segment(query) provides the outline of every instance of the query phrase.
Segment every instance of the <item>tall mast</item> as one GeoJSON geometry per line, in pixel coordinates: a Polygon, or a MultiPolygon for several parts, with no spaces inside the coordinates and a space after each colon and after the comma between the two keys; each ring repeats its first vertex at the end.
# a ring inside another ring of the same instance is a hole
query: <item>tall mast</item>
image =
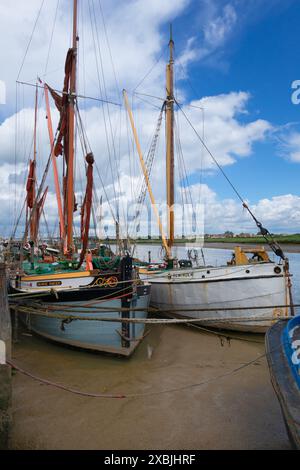
{"type": "MultiPolygon", "coordinates": [[[[33,160],[32,191],[32,200],[35,201],[36,193],[36,171],[37,149],[37,119],[38,97],[38,86],[36,83],[35,102],[34,124],[34,128],[33,145],[34,146],[33,153],[33,160]]],[[[36,214],[32,214],[31,218],[30,227],[30,236],[31,240],[35,243],[37,242],[37,233],[36,218],[36,214]]]]}
{"type": "Polygon", "coordinates": [[[73,58],[70,84],[69,107],[69,117],[68,121],[69,123],[69,146],[68,153],[67,176],[66,212],[65,214],[66,228],[66,248],[70,254],[73,250],[73,223],[74,201],[74,159],[75,113],[76,82],[77,47],[77,8],[78,0],[73,0],[73,42],[72,46],[74,55],[73,58]]]}
{"type": "Polygon", "coordinates": [[[166,71],[166,91],[167,95],[166,100],[166,178],[167,188],[168,230],[168,245],[170,252],[174,242],[174,76],[173,72],[174,64],[173,54],[174,44],[172,36],[172,25],[170,25],[170,35],[169,48],[170,56],[166,71]]]}
{"type": "Polygon", "coordinates": [[[61,195],[59,180],[57,167],[56,158],[54,151],[54,139],[52,123],[51,113],[49,101],[48,88],[45,83],[44,87],[46,107],[46,111],[48,130],[51,149],[52,164],[53,166],[54,179],[56,195],[58,207],[59,222],[60,228],[60,239],[65,241],[65,226],[63,213],[63,209],[61,195]]]}

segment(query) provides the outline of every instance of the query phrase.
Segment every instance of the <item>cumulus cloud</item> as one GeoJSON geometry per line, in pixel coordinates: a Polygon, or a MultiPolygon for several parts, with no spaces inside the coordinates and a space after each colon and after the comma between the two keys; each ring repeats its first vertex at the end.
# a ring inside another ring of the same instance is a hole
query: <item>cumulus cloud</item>
{"type": "MultiPolygon", "coordinates": [[[[234,231],[235,233],[246,232],[254,233],[258,231],[254,222],[248,213],[236,199],[220,199],[217,194],[209,186],[196,184],[188,188],[192,193],[194,199],[202,202],[205,210],[204,227],[206,233],[221,233],[227,230],[234,231]]],[[[252,205],[250,200],[248,202],[255,215],[270,231],[283,232],[283,233],[298,230],[300,225],[300,197],[292,194],[287,194],[273,197],[269,199],[265,198],[252,205]]]]}
{"type": "MultiPolygon", "coordinates": [[[[152,67],[166,41],[161,31],[161,27],[182,13],[189,4],[189,0],[144,0],[114,1],[102,0],[102,10],[98,1],[80,2],[82,7],[79,12],[79,72],[78,89],[81,94],[121,101],[120,88],[134,89],[144,76],[146,71],[152,68],[151,79],[143,81],[143,91],[160,97],[165,95],[165,64],[163,60],[152,67]],[[102,12],[105,16],[105,26],[102,20],[102,12]]],[[[0,171],[3,191],[0,195],[0,211],[5,227],[9,218],[12,226],[24,200],[26,174],[32,151],[34,112],[33,107],[34,89],[21,87],[17,90],[18,112],[14,115],[15,93],[14,80],[18,74],[40,4],[40,0],[32,0],[28,5],[19,0],[12,5],[4,0],[0,0],[3,23],[1,34],[11,46],[0,50],[0,60],[7,65],[3,70],[3,78],[8,84],[8,103],[5,117],[0,127],[0,171]]],[[[95,156],[95,177],[98,199],[103,198],[103,212],[107,213],[107,224],[112,226],[111,207],[116,215],[118,199],[121,213],[138,197],[142,181],[141,171],[125,111],[117,106],[95,105],[95,101],[79,102],[87,137],[95,156]]],[[[231,93],[209,96],[182,105],[183,110],[216,158],[221,166],[232,165],[241,158],[249,157],[256,142],[264,141],[272,127],[271,123],[262,119],[253,119],[248,114],[248,106],[251,96],[247,91],[232,91],[231,93]]],[[[55,87],[61,90],[66,49],[70,46],[70,29],[71,21],[69,3],[65,0],[58,2],[45,2],[21,71],[20,78],[34,83],[37,75],[43,77],[55,87]]],[[[199,34],[188,37],[180,58],[186,74],[189,63],[204,59],[223,47],[233,34],[238,23],[239,13],[236,3],[203,1],[205,20],[199,34]],[[199,38],[204,40],[199,50],[199,38]]],[[[198,203],[199,193],[207,205],[205,220],[210,231],[232,229],[234,224],[244,227],[248,226],[237,203],[230,199],[222,202],[206,184],[190,188],[198,203]]],[[[202,171],[211,171],[216,167],[179,110],[176,114],[176,129],[181,137],[176,140],[176,148],[182,150],[188,177],[202,171]]],[[[133,103],[137,130],[145,156],[154,133],[159,110],[135,97],[133,103]]],[[[162,128],[151,176],[153,190],[159,203],[165,201],[165,134],[162,128]]],[[[38,177],[40,181],[50,150],[44,105],[41,100],[38,123],[38,177]]],[[[273,214],[269,222],[283,226],[272,208],[281,203],[290,214],[293,195],[259,201],[256,210],[273,214]]],[[[51,169],[47,181],[49,188],[45,209],[52,230],[57,224],[57,211],[51,169]]],[[[79,202],[84,189],[85,170],[79,139],[77,145],[76,184],[77,198],[79,202]]],[[[177,160],[176,175],[177,194],[182,190],[177,160]]],[[[297,159],[296,137],[293,143],[293,160],[297,159]]],[[[177,99],[184,102],[183,90],[179,87],[177,99]]],[[[57,112],[52,108],[54,126],[58,121],[57,112]]],[[[298,223],[298,213],[294,212],[293,219],[298,223]]],[[[58,166],[62,168],[62,159],[58,158],[58,166]]],[[[148,227],[146,218],[143,227],[148,227]]],[[[75,221],[79,222],[78,212],[75,221]]]]}
{"type": "MultiPolygon", "coordinates": [[[[89,96],[108,97],[115,100],[119,99],[119,90],[116,90],[116,78],[120,88],[133,89],[146,71],[151,67],[156,56],[161,53],[162,46],[167,43],[161,34],[160,29],[165,22],[171,21],[182,12],[190,0],[152,0],[129,0],[125,2],[121,0],[104,0],[100,2],[92,0],[79,2],[78,25],[80,70],[86,70],[79,73],[78,88],[81,94],[88,90],[89,96]],[[102,64],[105,65],[102,74],[102,64]]],[[[41,0],[32,0],[28,2],[16,0],[12,3],[0,0],[1,18],[1,36],[8,47],[2,47],[0,51],[0,62],[7,65],[1,69],[0,79],[5,82],[7,89],[7,112],[12,112],[15,105],[15,79],[35,83],[37,76],[44,78],[57,88],[61,89],[66,51],[71,45],[71,17],[72,11],[69,0],[53,1],[45,1],[38,17],[41,0]]],[[[159,82],[164,73],[164,63],[155,69],[156,76],[152,77],[152,82],[159,82]]],[[[31,93],[27,88],[22,88],[22,93],[31,93]]],[[[161,80],[163,90],[164,86],[161,80]]]]}
{"type": "MultiPolygon", "coordinates": [[[[196,59],[200,61],[211,59],[212,56],[222,50],[226,44],[236,32],[236,27],[238,20],[238,14],[235,5],[229,2],[221,2],[202,0],[199,3],[199,22],[197,35],[189,39],[184,50],[179,58],[180,63],[186,68],[192,62],[196,59]]],[[[213,62],[220,67],[220,62],[213,62]]]]}
{"type": "MultiPolygon", "coordinates": [[[[107,117],[105,126],[102,110],[96,107],[81,111],[81,117],[85,125],[87,137],[95,156],[95,178],[98,201],[103,197],[103,209],[107,214],[109,226],[114,223],[109,212],[116,214],[117,200],[121,216],[125,225],[127,207],[137,200],[142,182],[140,165],[133,143],[125,112],[114,108],[110,112],[110,121],[118,136],[113,146],[112,141],[116,134],[110,135],[107,117]]],[[[232,92],[232,93],[209,97],[191,103],[192,107],[186,104],[183,108],[201,136],[203,129],[202,114],[197,107],[205,108],[205,142],[222,166],[232,164],[239,158],[245,158],[251,154],[253,143],[264,139],[272,124],[262,120],[250,121],[245,124],[240,118],[247,112],[247,104],[250,98],[249,94],[244,92],[232,92]]],[[[219,229],[232,229],[235,224],[252,225],[242,216],[240,207],[232,200],[219,201],[216,194],[206,185],[192,186],[185,190],[181,186],[177,164],[176,169],[176,185],[178,193],[186,191],[192,192],[194,203],[203,202],[207,208],[205,211],[208,230],[219,229]]],[[[208,154],[204,152],[194,132],[178,110],[175,127],[180,130],[180,143],[188,176],[201,171],[211,171],[215,166],[208,154]]],[[[25,123],[25,145],[19,146],[21,151],[16,160],[17,179],[16,192],[20,201],[24,195],[24,179],[28,166],[28,157],[32,148],[32,138],[34,114],[33,108],[20,111],[17,121],[25,123]]],[[[139,137],[145,156],[154,133],[159,110],[141,106],[135,112],[139,137]]],[[[165,188],[164,181],[165,167],[165,152],[164,131],[162,128],[151,176],[152,187],[158,203],[165,202],[165,188]]],[[[0,163],[3,178],[14,180],[13,166],[10,162],[9,148],[5,147],[8,137],[14,142],[15,119],[11,116],[0,127],[0,163]]],[[[43,119],[38,131],[38,153],[39,163],[47,161],[50,148],[46,120],[43,119]]],[[[47,183],[50,190],[45,209],[48,215],[50,225],[55,226],[57,216],[52,171],[50,171],[47,183]]],[[[83,155],[78,141],[78,162],[76,167],[77,197],[79,203],[84,187],[84,174],[83,155]]],[[[285,200],[276,199],[270,204],[279,204],[285,200]]],[[[52,109],[53,117],[57,122],[57,113],[52,109]]],[[[147,228],[147,218],[140,223],[147,228]]],[[[180,233],[180,220],[176,227],[180,233]]],[[[42,108],[39,115],[43,117],[44,112],[42,108]]],[[[43,174],[40,168],[39,180],[43,174]]],[[[62,166],[61,157],[57,162],[62,166]]],[[[274,223],[279,222],[274,215],[274,223]]],[[[257,208],[263,207],[264,201],[257,208]]],[[[79,222],[79,215],[75,221],[79,222]]]]}
{"type": "Polygon", "coordinates": [[[280,142],[283,155],[289,160],[294,163],[300,163],[300,133],[295,131],[291,132],[287,131],[289,132],[281,133],[281,135],[280,142]]]}

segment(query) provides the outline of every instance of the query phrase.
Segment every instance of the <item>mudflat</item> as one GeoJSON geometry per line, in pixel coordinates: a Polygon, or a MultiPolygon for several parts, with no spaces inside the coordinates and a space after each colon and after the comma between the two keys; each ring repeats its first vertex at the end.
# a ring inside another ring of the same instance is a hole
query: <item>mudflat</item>
{"type": "Polygon", "coordinates": [[[83,392],[106,394],[139,395],[141,396],[121,399],[83,397],[48,385],[44,385],[18,372],[13,375],[13,428],[10,445],[11,449],[113,449],[117,450],[144,449],[174,449],[178,450],[205,449],[290,449],[289,443],[278,403],[270,382],[269,372],[264,354],[264,339],[262,335],[239,335],[242,339],[221,339],[217,334],[210,334],[185,326],[154,326],[130,360],[80,351],[57,345],[23,331],[19,332],[19,340],[13,347],[13,361],[19,366],[37,376],[83,392]],[[231,372],[251,361],[255,362],[235,372],[231,372]]]}

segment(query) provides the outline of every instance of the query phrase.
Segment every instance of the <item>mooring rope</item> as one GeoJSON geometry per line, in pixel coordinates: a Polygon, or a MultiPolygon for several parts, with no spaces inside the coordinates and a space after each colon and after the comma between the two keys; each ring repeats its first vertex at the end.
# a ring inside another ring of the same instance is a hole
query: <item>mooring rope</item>
{"type": "Polygon", "coordinates": [[[186,390],[198,387],[214,382],[223,378],[231,375],[255,363],[259,360],[267,356],[267,353],[264,353],[256,358],[232,370],[220,375],[206,380],[198,383],[190,384],[163,390],[154,391],[142,393],[129,394],[121,393],[109,394],[85,392],[71,388],[70,387],[41,378],[23,369],[12,361],[7,361],[7,364],[22,374],[31,378],[32,379],[44,384],[78,395],[86,397],[99,398],[118,399],[122,399],[141,398],[145,397],[177,392],[186,390]]]}
{"type": "Polygon", "coordinates": [[[291,319],[295,317],[291,316],[265,317],[255,317],[249,318],[239,317],[217,318],[219,317],[210,318],[212,317],[202,318],[165,318],[161,319],[155,318],[135,318],[97,317],[63,314],[56,314],[45,312],[42,313],[33,309],[22,307],[24,308],[16,308],[17,312],[37,316],[42,316],[48,318],[73,321],[75,320],[88,321],[97,321],[117,323],[152,324],[156,324],[160,325],[167,324],[184,324],[201,322],[210,323],[220,323],[224,324],[232,322],[232,321],[240,323],[255,322],[261,322],[276,321],[284,319],[291,319]]]}

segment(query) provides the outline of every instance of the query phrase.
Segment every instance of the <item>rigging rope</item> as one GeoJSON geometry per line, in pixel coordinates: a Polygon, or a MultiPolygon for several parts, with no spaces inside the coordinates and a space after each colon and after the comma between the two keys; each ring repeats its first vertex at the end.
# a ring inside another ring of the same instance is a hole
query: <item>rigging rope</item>
{"type": "Polygon", "coordinates": [[[250,215],[259,229],[261,234],[265,239],[271,248],[274,253],[282,259],[285,260],[286,258],[283,251],[270,232],[265,228],[262,225],[257,219],[237,189],[230,180],[225,172],[214,156],[201,137],[185,113],[180,105],[174,97],[174,100],[180,110],[200,141],[212,159],[227,181],[239,199],[242,203],[243,207],[247,210],[250,215]]]}
{"type": "Polygon", "coordinates": [[[45,0],[42,0],[38,13],[38,14],[35,21],[31,35],[26,49],[25,54],[22,61],[17,77],[17,81],[18,80],[22,71],[27,55],[28,52],[31,44],[36,27],[42,10],[45,0]]]}
{"type": "MultiPolygon", "coordinates": [[[[153,165],[155,154],[160,133],[163,115],[166,103],[164,102],[160,109],[160,113],[158,118],[157,125],[155,131],[145,162],[145,173],[147,174],[148,180],[150,177],[153,165]]],[[[134,230],[140,220],[142,214],[140,209],[142,205],[143,206],[147,192],[147,184],[146,177],[144,174],[142,182],[137,201],[139,208],[136,214],[133,222],[133,226],[132,230],[134,230]]]]}
{"type": "Polygon", "coordinates": [[[43,76],[44,80],[47,74],[50,56],[52,45],[54,34],[57,18],[58,11],[60,2],[60,0],[57,0],[57,3],[54,17],[53,24],[50,41],[49,44],[48,52],[43,76]]]}

